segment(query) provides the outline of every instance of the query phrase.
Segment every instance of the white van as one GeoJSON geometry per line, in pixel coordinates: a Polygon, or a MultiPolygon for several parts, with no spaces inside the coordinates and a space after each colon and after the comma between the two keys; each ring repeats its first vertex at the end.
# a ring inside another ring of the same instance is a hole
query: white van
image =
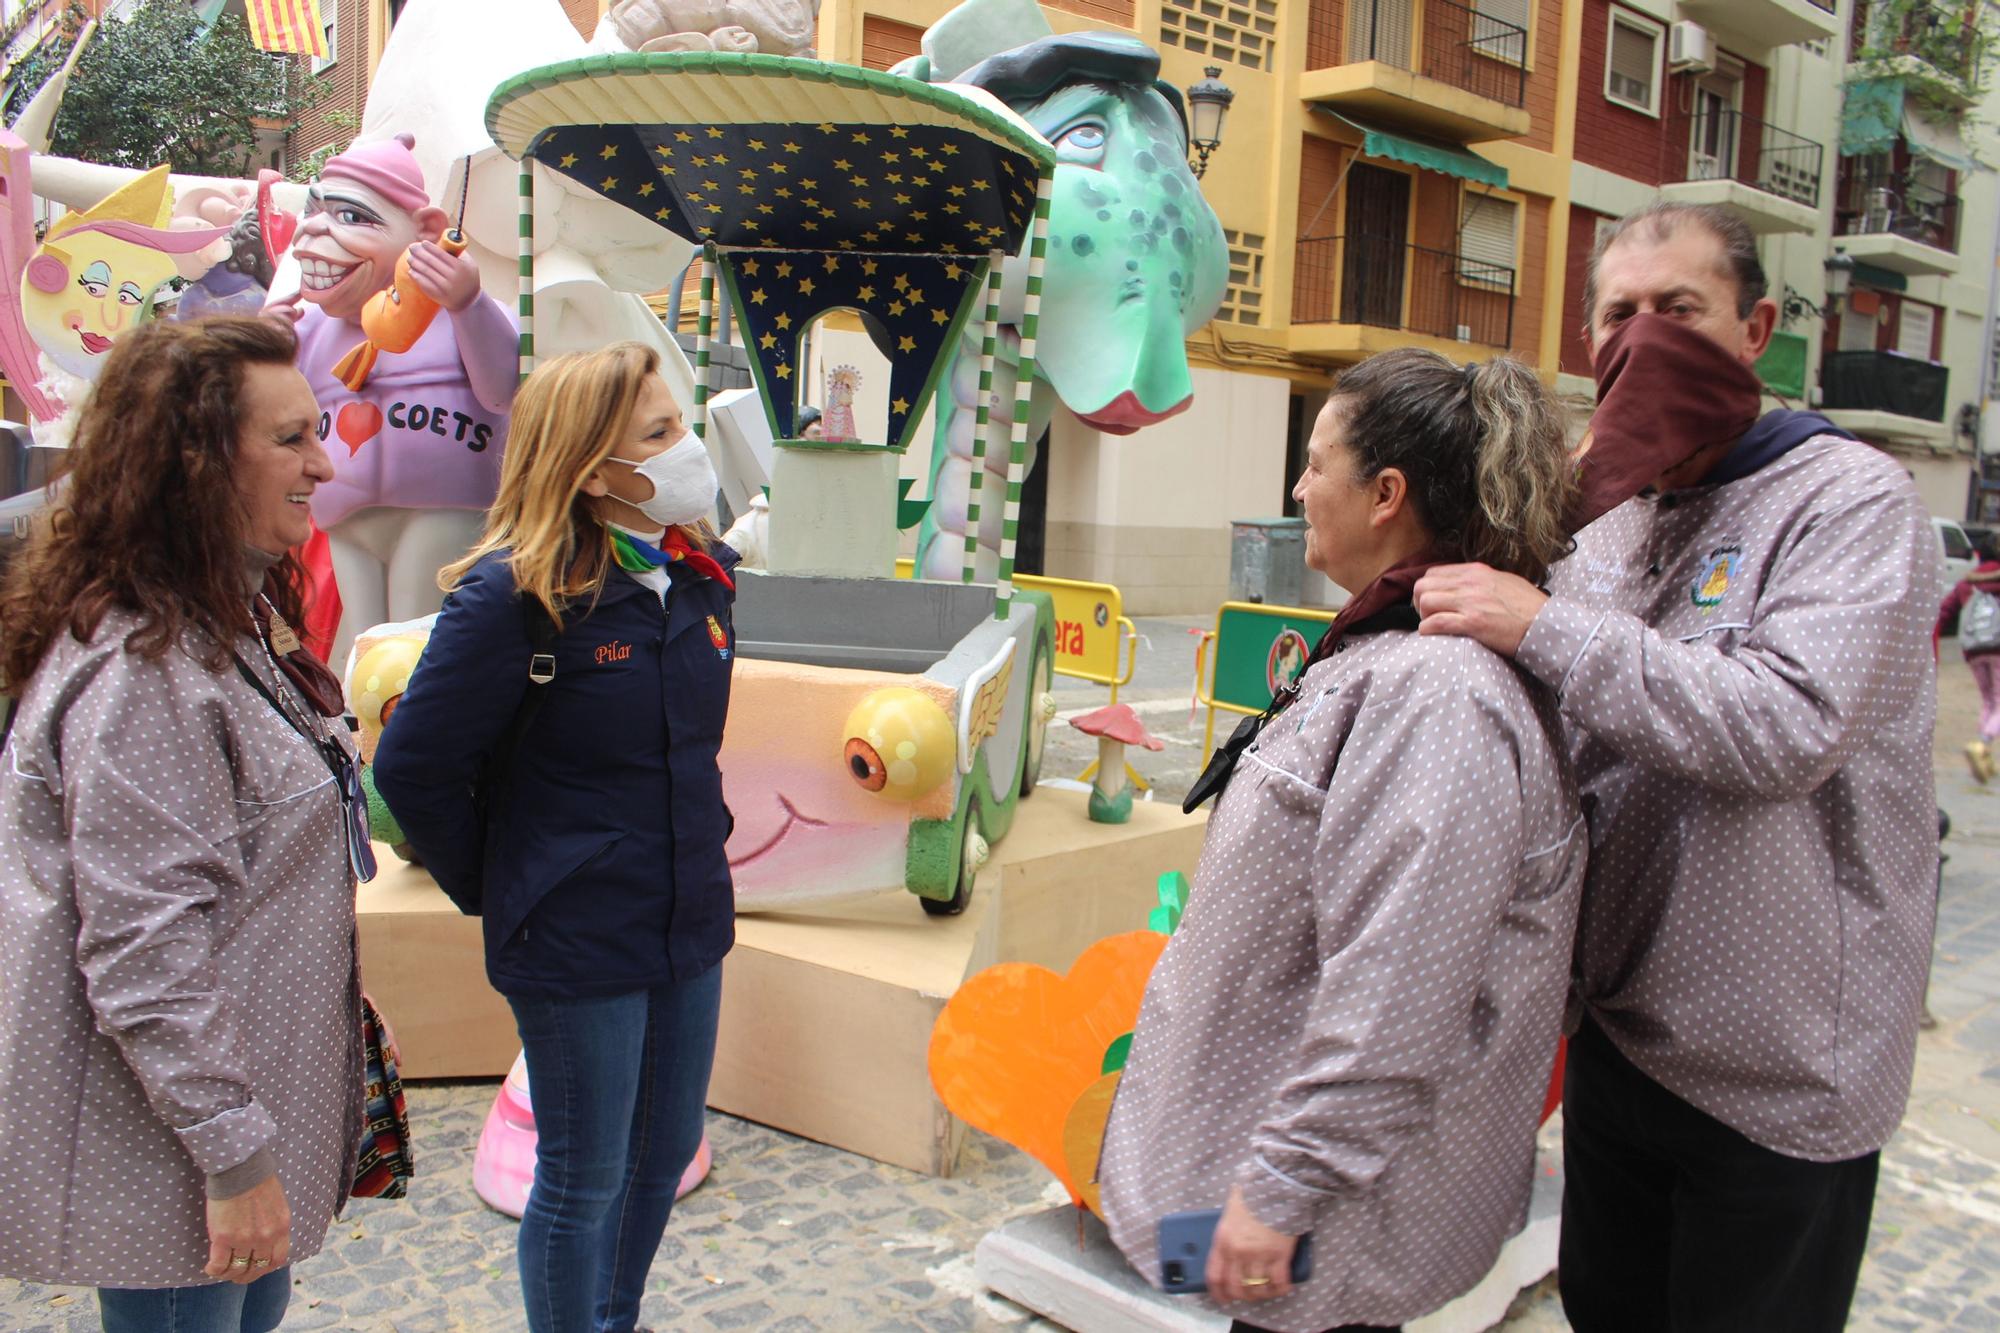
{"type": "Polygon", "coordinates": [[[1939,537],[1943,552],[1945,571],[1945,586],[1947,590],[1971,573],[1976,567],[1978,558],[1970,540],[1958,521],[1934,516],[1931,522],[1939,537]]]}

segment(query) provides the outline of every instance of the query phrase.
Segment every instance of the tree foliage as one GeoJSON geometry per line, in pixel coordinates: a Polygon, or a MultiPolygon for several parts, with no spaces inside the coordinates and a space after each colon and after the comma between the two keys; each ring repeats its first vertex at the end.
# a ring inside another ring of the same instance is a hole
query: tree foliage
{"type": "MultiPolygon", "coordinates": [[[[112,165],[146,170],[165,161],[181,172],[241,177],[252,169],[257,120],[290,130],[318,92],[295,59],[275,59],[253,46],[244,20],[227,14],[206,28],[188,0],[143,0],[126,20],[102,22],[72,76],[54,127],[54,153],[112,165]]],[[[14,87],[9,113],[16,114],[65,60],[87,17],[73,0],[60,35],[24,57],[7,73],[14,87]]]]}

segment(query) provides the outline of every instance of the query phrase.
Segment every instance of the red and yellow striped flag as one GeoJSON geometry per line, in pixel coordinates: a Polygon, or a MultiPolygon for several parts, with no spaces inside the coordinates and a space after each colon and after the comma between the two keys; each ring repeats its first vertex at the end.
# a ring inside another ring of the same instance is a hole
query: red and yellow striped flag
{"type": "Polygon", "coordinates": [[[308,54],[323,61],[329,57],[318,0],[246,0],[247,17],[253,44],[264,51],[308,54]]]}

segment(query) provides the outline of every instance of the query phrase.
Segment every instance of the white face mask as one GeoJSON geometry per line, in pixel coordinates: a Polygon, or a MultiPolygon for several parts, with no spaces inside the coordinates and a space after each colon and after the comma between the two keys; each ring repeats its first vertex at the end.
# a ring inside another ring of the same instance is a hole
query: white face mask
{"type": "Polygon", "coordinates": [[[690,432],[668,449],[637,462],[613,456],[608,460],[634,467],[636,474],[652,483],[653,495],[642,501],[627,501],[610,496],[646,515],[651,521],[666,526],[693,523],[712,512],[719,483],[702,442],[690,432]]]}

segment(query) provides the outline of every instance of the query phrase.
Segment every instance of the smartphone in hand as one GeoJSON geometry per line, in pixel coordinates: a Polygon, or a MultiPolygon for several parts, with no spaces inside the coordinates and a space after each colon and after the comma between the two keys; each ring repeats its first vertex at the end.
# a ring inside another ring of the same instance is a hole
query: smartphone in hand
{"type": "MultiPolygon", "coordinates": [[[[1214,1231],[1222,1214],[1220,1208],[1168,1214],[1158,1223],[1158,1245],[1163,1289],[1170,1294],[1186,1294],[1206,1292],[1206,1268],[1214,1231]]],[[[1312,1237],[1309,1232],[1297,1239],[1290,1266],[1290,1280],[1295,1285],[1305,1283],[1312,1274],[1312,1237]]]]}

